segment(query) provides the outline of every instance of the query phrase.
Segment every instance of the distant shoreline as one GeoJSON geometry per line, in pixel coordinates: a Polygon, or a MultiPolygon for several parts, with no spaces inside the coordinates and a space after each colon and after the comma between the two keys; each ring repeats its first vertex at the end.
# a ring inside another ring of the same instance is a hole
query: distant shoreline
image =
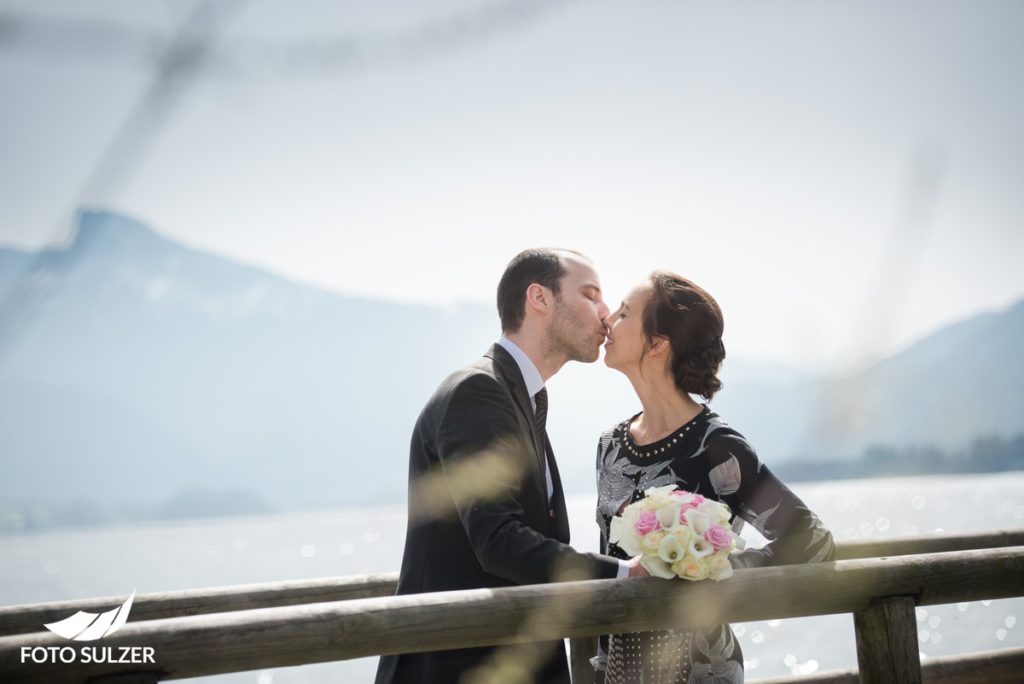
{"type": "MultiPolygon", "coordinates": [[[[13,519],[17,514],[12,505],[0,506],[0,538],[28,534],[72,532],[102,529],[173,525],[202,525],[208,523],[221,523],[233,519],[243,520],[285,518],[292,516],[330,516],[345,512],[362,512],[372,516],[374,512],[389,512],[404,506],[405,502],[397,500],[392,502],[377,502],[372,505],[331,508],[289,509],[274,509],[267,507],[248,511],[239,509],[172,516],[144,515],[130,516],[126,510],[119,516],[115,513],[102,520],[54,522],[49,524],[17,525],[13,519]]],[[[785,482],[797,482],[805,484],[903,478],[910,479],[972,475],[982,476],[989,475],[1024,474],[1024,467],[978,472],[915,472],[909,473],[887,472],[862,473],[854,470],[858,463],[813,464],[813,469],[804,468],[805,464],[790,462],[770,466],[776,475],[785,482]],[[830,477],[810,477],[813,471],[825,472],[831,469],[847,474],[830,477]]],[[[565,493],[571,498],[591,496],[589,492],[570,490],[565,493]]],[[[40,504],[31,504],[37,508],[40,504]]]]}

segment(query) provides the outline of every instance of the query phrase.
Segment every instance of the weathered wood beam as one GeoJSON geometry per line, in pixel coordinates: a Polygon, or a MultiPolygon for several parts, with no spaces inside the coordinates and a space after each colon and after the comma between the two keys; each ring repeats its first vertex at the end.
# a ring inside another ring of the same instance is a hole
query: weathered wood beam
{"type": "MultiPolygon", "coordinates": [[[[313,603],[377,597],[393,595],[397,584],[398,573],[379,574],[277,582],[138,594],[133,603],[131,618],[133,622],[144,620],[313,603]]],[[[907,537],[876,541],[843,542],[836,545],[838,560],[1015,546],[1024,546],[1024,529],[995,531],[975,534],[953,534],[907,537]]],[[[0,636],[39,631],[42,624],[62,619],[78,611],[102,612],[122,603],[126,597],[120,596],[0,607],[0,636]]]]}
{"type": "MultiPolygon", "coordinates": [[[[875,599],[891,596],[913,596],[918,606],[1024,595],[1024,547],[1006,548],[741,570],[729,581],[689,583],[654,579],[600,580],[342,601],[130,623],[101,643],[108,647],[147,646],[154,648],[156,667],[169,679],[348,659],[383,654],[526,642],[673,627],[690,628],[729,622],[853,612],[867,609],[875,599]]],[[[0,638],[0,679],[7,681],[45,677],[48,682],[81,681],[87,677],[125,672],[124,665],[90,664],[73,667],[20,664],[21,648],[35,646],[65,646],[68,642],[48,633],[0,638]]]]}
{"type": "Polygon", "coordinates": [[[888,556],[946,552],[987,548],[1000,548],[1014,546],[1024,546],[1024,529],[1005,529],[978,533],[958,534],[923,535],[877,540],[853,540],[836,543],[837,560],[888,556]]]}
{"type": "MultiPolygon", "coordinates": [[[[325,602],[393,595],[397,581],[397,573],[251,584],[154,593],[138,594],[133,601],[131,616],[133,622],[145,620],[225,612],[249,609],[325,602]]],[[[0,636],[39,631],[45,623],[60,620],[78,611],[98,613],[111,609],[124,601],[127,596],[120,596],[4,607],[0,608],[0,636]]]]}

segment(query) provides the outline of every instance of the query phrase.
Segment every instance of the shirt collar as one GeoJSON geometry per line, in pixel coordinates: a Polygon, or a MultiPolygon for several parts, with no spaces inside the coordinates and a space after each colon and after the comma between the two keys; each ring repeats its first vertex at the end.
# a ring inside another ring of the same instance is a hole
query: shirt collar
{"type": "Polygon", "coordinates": [[[544,388],[544,382],[539,372],[534,364],[523,350],[517,345],[506,337],[502,336],[497,343],[507,351],[513,358],[516,362],[522,374],[528,394],[532,401],[537,392],[544,388]]]}

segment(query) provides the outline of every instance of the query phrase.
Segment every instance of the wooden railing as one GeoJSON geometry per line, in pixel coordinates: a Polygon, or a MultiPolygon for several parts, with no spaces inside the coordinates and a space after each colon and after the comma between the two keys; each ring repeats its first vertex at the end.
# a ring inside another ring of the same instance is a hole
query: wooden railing
{"type": "MultiPolygon", "coordinates": [[[[862,682],[921,681],[914,606],[1024,596],[1024,530],[977,535],[932,537],[840,545],[838,562],[742,570],[726,583],[687,583],[656,580],[598,580],[405,596],[381,596],[393,592],[394,576],[307,581],[137,596],[130,623],[96,644],[111,649],[144,645],[153,649],[153,665],[20,662],[24,648],[81,647],[55,635],[38,631],[42,622],[62,619],[77,610],[106,611],[124,598],[0,608],[0,680],[86,681],[91,678],[135,672],[135,681],[151,681],[340,660],[382,654],[489,645],[513,645],[547,639],[572,638],[574,675],[582,682],[589,672],[590,640],[600,634],[676,627],[689,628],[732,622],[853,612],[862,682]],[[951,548],[957,550],[907,555],[896,554],[951,548]],[[887,557],[856,558],[863,552],[887,557]]],[[[1024,668],[1022,653],[1008,653],[1009,662],[1024,668]]]]}

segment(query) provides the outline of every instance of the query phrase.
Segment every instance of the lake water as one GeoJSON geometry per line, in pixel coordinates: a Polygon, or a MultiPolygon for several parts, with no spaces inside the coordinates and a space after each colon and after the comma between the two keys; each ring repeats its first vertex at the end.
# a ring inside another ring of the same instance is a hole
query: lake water
{"type": "MultiPolygon", "coordinates": [[[[182,589],[219,585],[395,571],[399,568],[405,529],[404,507],[383,508],[65,530],[0,536],[0,605],[12,604],[182,589]]],[[[879,479],[795,484],[791,487],[824,520],[839,541],[947,532],[965,532],[1024,527],[1024,472],[998,474],[879,479]]],[[[856,663],[853,623],[850,614],[734,624],[745,656],[748,679],[853,667],[856,663]]],[[[1024,645],[1024,598],[918,608],[918,631],[922,658],[1024,645]]],[[[278,684],[296,682],[372,682],[377,658],[202,678],[200,682],[278,684]]],[[[573,496],[568,501],[575,547],[594,551],[598,537],[591,496],[573,496]]],[[[747,527],[745,535],[757,542],[757,534],[747,527]]]]}

